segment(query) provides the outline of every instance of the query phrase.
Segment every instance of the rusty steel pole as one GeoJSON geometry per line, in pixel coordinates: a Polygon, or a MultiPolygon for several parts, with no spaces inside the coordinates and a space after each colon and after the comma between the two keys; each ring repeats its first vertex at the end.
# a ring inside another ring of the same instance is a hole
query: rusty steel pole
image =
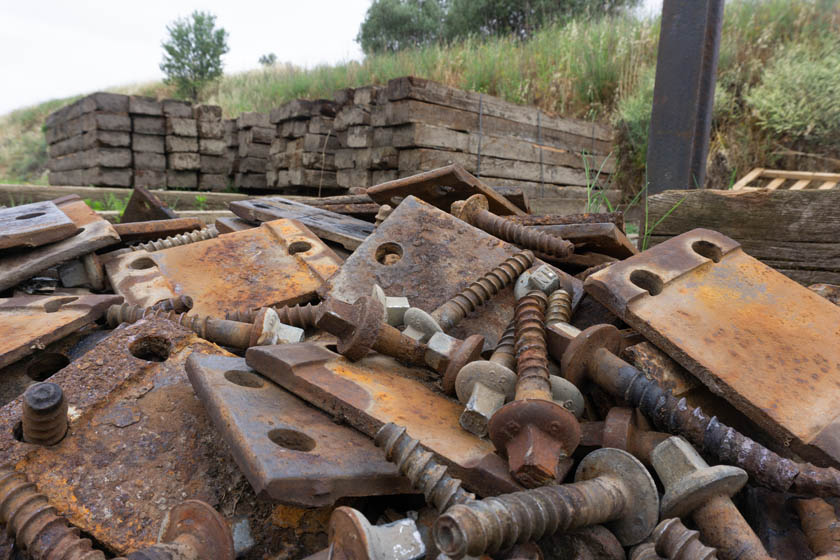
{"type": "Polygon", "coordinates": [[[704,182],[713,108],[715,81],[723,16],[724,0],[664,0],[658,51],[653,104],[647,154],[647,166],[648,194],[655,194],[668,189],[702,188],[704,182]]]}

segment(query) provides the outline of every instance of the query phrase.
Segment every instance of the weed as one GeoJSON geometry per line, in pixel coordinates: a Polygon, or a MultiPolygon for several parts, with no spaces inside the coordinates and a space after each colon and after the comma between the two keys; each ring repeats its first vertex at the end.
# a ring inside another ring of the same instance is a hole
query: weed
{"type": "Polygon", "coordinates": [[[195,195],[196,210],[201,211],[206,210],[207,196],[203,195],[195,195]]]}
{"type": "Polygon", "coordinates": [[[91,208],[96,211],[117,211],[118,215],[115,221],[119,223],[131,196],[121,198],[109,192],[105,194],[104,198],[102,200],[84,199],[84,202],[91,208]]]}

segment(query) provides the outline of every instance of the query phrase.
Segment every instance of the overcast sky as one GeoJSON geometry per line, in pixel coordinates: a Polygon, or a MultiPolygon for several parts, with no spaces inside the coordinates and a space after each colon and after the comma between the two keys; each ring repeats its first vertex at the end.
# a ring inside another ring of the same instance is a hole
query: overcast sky
{"type": "MultiPolygon", "coordinates": [[[[167,23],[196,9],[207,10],[217,15],[217,24],[228,30],[230,51],[224,58],[226,72],[231,73],[256,68],[259,55],[275,52],[279,61],[309,67],[324,63],[333,64],[363,57],[354,39],[371,0],[279,0],[258,2],[251,0],[144,0],[140,2],[97,0],[43,0],[23,2],[0,1],[0,75],[4,78],[0,93],[0,114],[43,101],[116,86],[162,79],[159,67],[167,23]]],[[[644,0],[644,11],[660,10],[662,0],[644,0]]]]}

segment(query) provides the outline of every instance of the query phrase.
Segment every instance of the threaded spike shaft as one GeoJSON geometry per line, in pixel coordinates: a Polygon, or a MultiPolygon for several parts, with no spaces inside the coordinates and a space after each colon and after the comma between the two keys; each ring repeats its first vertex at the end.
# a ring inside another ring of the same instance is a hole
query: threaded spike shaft
{"type": "Polygon", "coordinates": [[[548,299],[545,320],[546,325],[558,323],[570,323],[572,311],[571,306],[571,295],[565,289],[559,289],[552,292],[548,299]]]}
{"type": "Polygon", "coordinates": [[[47,497],[38,492],[34,484],[30,483],[23,474],[9,469],[0,469],[0,524],[5,524],[10,535],[14,537],[18,547],[26,551],[33,560],[105,560],[105,555],[100,551],[93,550],[90,540],[80,538],[78,529],[71,527],[65,519],[56,514],[55,510],[49,503],[47,497]]]}
{"type": "Polygon", "coordinates": [[[483,305],[502,290],[514,282],[516,278],[533,264],[534,256],[531,251],[526,250],[513,255],[484,275],[458,294],[444,303],[431,314],[445,332],[450,330],[467,315],[483,305]]]}
{"type": "Polygon", "coordinates": [[[489,360],[489,361],[500,364],[511,370],[515,368],[516,359],[515,356],[515,322],[513,319],[508,325],[500,338],[494,351],[489,360]]]}
{"type": "Polygon", "coordinates": [[[808,540],[812,552],[819,556],[840,553],[840,525],[833,506],[820,498],[811,499],[797,499],[792,503],[798,515],[803,532],[808,540]]]}
{"type": "Polygon", "coordinates": [[[461,481],[448,475],[446,467],[437,462],[432,453],[424,449],[418,441],[408,436],[405,428],[392,423],[386,423],[375,436],[375,444],[384,449],[387,459],[397,465],[400,471],[411,481],[412,487],[423,492],[427,501],[441,512],[456,504],[462,504],[474,500],[474,495],[461,489],[461,481]]]}
{"type": "Polygon", "coordinates": [[[635,546],[636,547],[631,548],[629,556],[629,560],[668,560],[663,558],[656,553],[654,543],[650,542],[646,542],[635,546]]]}
{"type": "Polygon", "coordinates": [[[472,219],[473,225],[499,238],[517,245],[552,257],[561,258],[565,257],[572,253],[574,245],[558,236],[540,231],[534,228],[518,224],[493,214],[487,210],[483,210],[476,213],[472,219]]]}
{"type": "Polygon", "coordinates": [[[130,247],[133,251],[143,250],[150,252],[181,246],[218,237],[219,233],[215,226],[211,224],[205,228],[160,239],[136,245],[130,247]]]}
{"type": "Polygon", "coordinates": [[[23,400],[22,429],[24,441],[37,445],[50,446],[56,444],[64,438],[68,428],[68,404],[59,385],[49,382],[35,383],[26,390],[23,400]]]}
{"type": "Polygon", "coordinates": [[[663,520],[655,529],[652,536],[655,542],[656,552],[671,560],[717,560],[717,554],[715,549],[706,546],[701,542],[697,531],[687,529],[683,523],[677,518],[663,520]]]}
{"type": "MultiPolygon", "coordinates": [[[[316,304],[311,304],[277,307],[272,307],[277,313],[281,323],[303,329],[314,328],[321,309],[321,303],[316,304]]],[[[251,309],[253,310],[227,312],[224,317],[229,320],[252,323],[255,319],[260,310],[258,309],[251,309]]]]}
{"type": "Polygon", "coordinates": [[[171,311],[181,313],[189,311],[193,306],[193,301],[191,297],[186,295],[182,295],[175,298],[170,298],[159,301],[150,307],[152,310],[171,311]]]}
{"type": "Polygon", "coordinates": [[[515,354],[517,362],[517,369],[516,400],[530,398],[546,400],[551,400],[550,374],[548,367],[548,358],[544,324],[544,314],[548,300],[544,293],[538,290],[533,290],[517,302],[515,313],[515,354]]]}
{"type": "MultiPolygon", "coordinates": [[[[691,409],[684,398],[679,400],[639,370],[608,352],[601,350],[599,355],[607,365],[604,369],[617,373],[617,378],[602,385],[614,387],[617,394],[633,406],[641,409],[652,421],[659,430],[682,435],[693,444],[721,463],[737,466],[745,470],[756,482],[770,489],[814,496],[840,496],[840,471],[832,467],[822,468],[809,463],[798,463],[780,456],[746,436],[718,421],[716,417],[710,417],[699,407],[691,409]]],[[[599,370],[603,367],[599,364],[595,367],[599,370]]],[[[614,376],[608,372],[608,378],[614,376]]]]}

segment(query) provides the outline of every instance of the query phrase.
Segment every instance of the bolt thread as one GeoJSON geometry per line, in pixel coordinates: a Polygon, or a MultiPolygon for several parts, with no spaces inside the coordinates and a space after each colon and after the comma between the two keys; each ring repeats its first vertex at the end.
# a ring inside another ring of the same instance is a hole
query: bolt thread
{"type": "Polygon", "coordinates": [[[22,429],[24,441],[37,445],[48,446],[54,445],[63,439],[68,429],[68,404],[59,386],[51,383],[37,383],[28,388],[23,399],[22,429]],[[29,399],[33,392],[41,388],[53,388],[54,392],[51,396],[53,400],[48,407],[40,409],[34,407],[30,404],[29,399]]]}
{"type": "Polygon", "coordinates": [[[798,463],[782,457],[756,442],[704,413],[701,408],[690,408],[684,398],[678,400],[639,370],[607,352],[606,361],[614,361],[617,374],[615,381],[609,383],[631,406],[640,408],[653,422],[658,429],[683,436],[718,462],[737,466],[745,470],[756,482],[770,489],[814,496],[840,496],[840,471],[831,467],[823,468],[807,463],[798,463]]]}
{"type": "Polygon", "coordinates": [[[120,305],[113,305],[107,310],[106,319],[111,329],[122,323],[133,323],[147,317],[158,317],[166,319],[192,331],[205,340],[228,346],[239,348],[247,348],[250,335],[251,324],[218,319],[201,315],[188,315],[171,311],[158,310],[124,303],[120,305]]]}
{"type": "Polygon", "coordinates": [[[165,311],[173,311],[181,313],[189,311],[193,306],[193,301],[191,297],[186,295],[183,295],[175,298],[170,298],[159,301],[150,307],[149,309],[165,311]]]}
{"type": "Polygon", "coordinates": [[[656,552],[671,560],[717,560],[716,550],[706,546],[701,542],[697,531],[687,529],[683,523],[677,518],[663,520],[654,530],[652,536],[655,543],[656,552]]]}
{"type": "Polygon", "coordinates": [[[520,275],[533,264],[534,256],[531,251],[526,250],[513,255],[471,284],[465,289],[447,301],[435,310],[432,314],[444,331],[451,329],[467,315],[483,305],[502,290],[511,284],[520,275]]]}
{"type": "Polygon", "coordinates": [[[517,370],[516,399],[534,398],[547,400],[551,400],[550,374],[548,367],[548,358],[544,324],[544,314],[548,300],[544,293],[538,290],[533,290],[517,302],[514,319],[515,323],[515,351],[517,370]]]}
{"type": "Polygon", "coordinates": [[[437,462],[432,453],[422,447],[419,441],[408,436],[405,428],[392,423],[386,423],[375,436],[375,444],[384,449],[387,459],[395,464],[401,472],[410,480],[412,487],[423,492],[427,501],[441,512],[445,511],[453,505],[467,503],[475,499],[474,495],[461,489],[461,481],[448,475],[446,467],[437,462]]]}
{"type": "Polygon", "coordinates": [[[136,245],[130,247],[133,251],[143,250],[150,252],[181,246],[214,238],[219,236],[219,233],[215,226],[211,224],[205,228],[160,239],[136,245]]]}
{"type": "Polygon", "coordinates": [[[29,482],[24,475],[9,469],[0,469],[0,524],[5,524],[8,533],[13,536],[18,547],[26,551],[33,560],[105,560],[105,555],[100,551],[93,550],[90,540],[80,538],[78,529],[70,526],[66,519],[56,514],[55,510],[49,503],[47,497],[37,491],[35,485],[29,482]]]}
{"type": "MultiPolygon", "coordinates": [[[[300,305],[277,307],[272,307],[277,313],[281,323],[303,329],[314,328],[321,309],[321,304],[308,304],[304,305],[300,305]]],[[[253,323],[260,309],[251,309],[253,310],[226,312],[225,317],[226,319],[240,322],[253,323]]]]}
{"type": "Polygon", "coordinates": [[[802,530],[808,540],[812,552],[817,555],[824,555],[840,553],[840,525],[833,506],[820,498],[811,499],[797,499],[792,502],[799,517],[802,530]]]}
{"type": "Polygon", "coordinates": [[[654,543],[650,542],[646,542],[635,546],[636,547],[631,548],[629,555],[629,560],[668,560],[663,558],[656,553],[654,543]]]}
{"type": "Polygon", "coordinates": [[[518,224],[493,214],[486,210],[481,210],[472,217],[473,225],[501,239],[546,255],[562,259],[572,253],[574,248],[573,244],[555,235],[540,231],[534,228],[518,224]]]}
{"type": "Polygon", "coordinates": [[[513,319],[508,325],[500,338],[494,351],[489,360],[500,364],[512,370],[514,369],[516,360],[515,355],[515,322],[513,319]]]}
{"type": "Polygon", "coordinates": [[[523,543],[537,540],[546,535],[614,520],[622,515],[628,504],[628,497],[622,484],[609,476],[600,476],[589,480],[564,485],[546,486],[451,506],[434,524],[434,535],[437,546],[446,555],[456,559],[466,556],[478,556],[506,549],[517,543],[523,543]]]}
{"type": "Polygon", "coordinates": [[[551,293],[548,299],[547,307],[545,317],[545,324],[549,325],[557,323],[570,323],[572,313],[571,304],[571,296],[565,289],[557,289],[551,293]]]}

